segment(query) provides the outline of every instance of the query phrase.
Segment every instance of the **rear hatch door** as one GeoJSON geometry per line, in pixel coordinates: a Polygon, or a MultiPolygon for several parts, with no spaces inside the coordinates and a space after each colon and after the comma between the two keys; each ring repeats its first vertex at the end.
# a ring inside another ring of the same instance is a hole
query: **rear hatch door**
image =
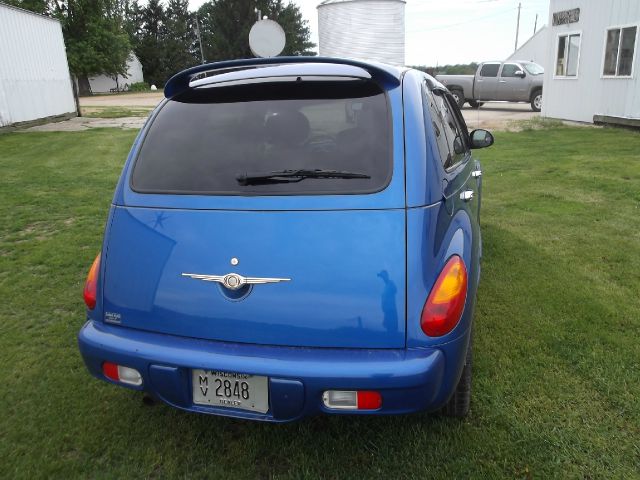
{"type": "Polygon", "coordinates": [[[236,86],[199,91],[165,102],[132,153],[133,161],[124,170],[108,235],[104,289],[105,320],[137,329],[196,338],[259,344],[328,347],[399,348],[405,345],[405,226],[402,121],[391,114],[395,104],[400,105],[399,89],[384,90],[372,82],[359,79],[305,83],[303,79],[285,87],[282,82],[261,85],[260,94],[236,86]],[[244,183],[237,178],[296,169],[363,173],[360,177],[273,179],[244,183]]]}

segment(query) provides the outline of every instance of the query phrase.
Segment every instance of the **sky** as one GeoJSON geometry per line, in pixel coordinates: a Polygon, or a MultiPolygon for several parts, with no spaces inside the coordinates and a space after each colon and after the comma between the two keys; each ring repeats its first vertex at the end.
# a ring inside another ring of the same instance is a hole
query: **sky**
{"type": "MultiPolygon", "coordinates": [[[[536,15],[538,13],[538,29],[548,22],[549,0],[407,0],[405,10],[406,45],[405,50],[406,65],[424,65],[431,66],[505,59],[514,51],[518,5],[522,4],[518,47],[533,35],[536,15]]],[[[304,18],[308,21],[312,32],[311,40],[317,45],[318,41],[318,19],[316,7],[321,0],[291,0],[300,7],[304,18]]],[[[205,0],[190,0],[190,8],[196,10],[205,0]]]]}

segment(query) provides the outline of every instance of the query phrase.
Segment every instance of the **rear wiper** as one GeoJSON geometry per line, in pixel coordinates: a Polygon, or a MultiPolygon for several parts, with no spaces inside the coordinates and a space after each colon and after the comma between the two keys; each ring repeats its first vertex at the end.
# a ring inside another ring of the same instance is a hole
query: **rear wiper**
{"type": "Polygon", "coordinates": [[[298,182],[307,178],[324,178],[329,179],[333,178],[346,179],[366,179],[371,178],[370,175],[362,173],[345,171],[318,169],[311,170],[307,169],[288,169],[288,170],[252,173],[247,173],[236,176],[237,181],[241,186],[277,183],[291,183],[298,182]]]}

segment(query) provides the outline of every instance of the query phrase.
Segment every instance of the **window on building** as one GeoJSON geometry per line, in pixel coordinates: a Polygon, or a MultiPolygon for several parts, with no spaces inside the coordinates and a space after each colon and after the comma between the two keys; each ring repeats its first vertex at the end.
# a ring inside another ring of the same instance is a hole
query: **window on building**
{"type": "Polygon", "coordinates": [[[581,35],[579,34],[572,34],[562,35],[558,37],[558,46],[556,62],[556,68],[555,72],[556,76],[572,77],[576,77],[578,72],[578,60],[579,56],[581,35]]]}
{"type": "Polygon", "coordinates": [[[632,26],[623,28],[613,28],[607,30],[603,75],[608,76],[631,76],[633,69],[633,63],[638,26],[632,26]]]}
{"type": "Polygon", "coordinates": [[[497,77],[498,72],[500,65],[499,63],[489,63],[483,65],[480,72],[480,76],[485,77],[497,77]]]}

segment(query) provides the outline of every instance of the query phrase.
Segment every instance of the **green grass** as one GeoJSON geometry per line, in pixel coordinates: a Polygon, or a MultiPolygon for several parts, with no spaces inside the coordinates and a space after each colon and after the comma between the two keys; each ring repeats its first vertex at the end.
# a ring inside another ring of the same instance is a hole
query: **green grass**
{"type": "Polygon", "coordinates": [[[496,134],[497,146],[478,152],[484,171],[483,222],[484,264],[477,311],[474,390],[471,415],[464,421],[428,415],[383,418],[319,417],[288,425],[261,424],[185,413],[164,406],[144,407],[138,394],[91,379],[80,360],[75,337],[85,315],[80,293],[87,270],[100,245],[102,230],[115,183],[135,132],[115,129],[68,133],[13,133],[0,136],[0,406],[0,478],[64,477],[105,478],[145,477],[220,478],[640,478],[640,134],[619,130],[557,127],[552,129],[496,134]]]}
{"type": "Polygon", "coordinates": [[[109,107],[89,106],[81,107],[81,113],[83,117],[96,118],[110,118],[137,117],[147,117],[153,109],[152,107],[109,107]]]}

